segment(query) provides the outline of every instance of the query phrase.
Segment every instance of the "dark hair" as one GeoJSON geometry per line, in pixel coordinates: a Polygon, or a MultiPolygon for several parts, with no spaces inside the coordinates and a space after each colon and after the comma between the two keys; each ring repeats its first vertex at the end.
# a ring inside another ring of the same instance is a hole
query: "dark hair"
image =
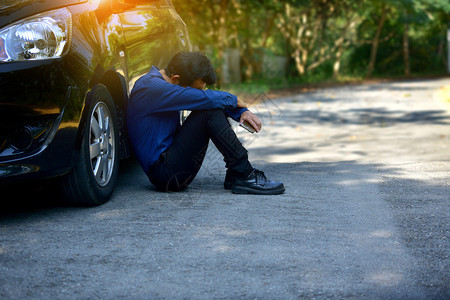
{"type": "Polygon", "coordinates": [[[165,70],[168,76],[178,75],[180,76],[179,80],[181,86],[189,86],[197,79],[202,79],[206,84],[210,85],[216,83],[216,75],[213,67],[210,61],[204,53],[198,52],[179,52],[172,58],[165,70]]]}

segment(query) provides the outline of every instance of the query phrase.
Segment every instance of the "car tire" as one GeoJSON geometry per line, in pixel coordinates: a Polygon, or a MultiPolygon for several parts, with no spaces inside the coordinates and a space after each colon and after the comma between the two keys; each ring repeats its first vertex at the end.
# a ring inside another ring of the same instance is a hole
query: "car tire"
{"type": "Polygon", "coordinates": [[[68,202],[75,205],[92,206],[103,204],[109,200],[113,192],[118,177],[119,167],[119,130],[117,114],[112,96],[104,85],[99,84],[91,91],[92,95],[88,104],[88,111],[85,119],[84,130],[82,134],[82,138],[80,154],[76,165],[70,173],[63,177],[62,183],[64,195],[68,202]]]}

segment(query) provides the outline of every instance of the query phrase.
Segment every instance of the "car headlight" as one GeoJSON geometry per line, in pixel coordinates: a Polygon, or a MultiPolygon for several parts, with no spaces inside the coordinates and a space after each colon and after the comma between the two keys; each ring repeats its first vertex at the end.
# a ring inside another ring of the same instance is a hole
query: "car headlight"
{"type": "Polygon", "coordinates": [[[63,8],[36,15],[14,23],[0,30],[0,61],[19,61],[40,59],[57,58],[63,55],[68,50],[71,38],[72,30],[72,20],[70,11],[66,8],[63,8]]]}

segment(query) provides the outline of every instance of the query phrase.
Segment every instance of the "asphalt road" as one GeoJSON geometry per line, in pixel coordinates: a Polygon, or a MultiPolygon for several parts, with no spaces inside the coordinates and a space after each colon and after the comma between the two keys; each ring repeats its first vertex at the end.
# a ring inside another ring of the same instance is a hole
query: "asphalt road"
{"type": "Polygon", "coordinates": [[[450,83],[450,79],[438,79],[350,86],[324,89],[278,99],[267,99],[252,108],[264,122],[264,129],[259,135],[251,135],[235,128],[248,149],[254,166],[264,170],[267,176],[285,183],[286,193],[279,196],[252,196],[234,195],[222,188],[225,171],[222,159],[213,146],[208,151],[207,160],[190,188],[182,193],[163,193],[155,191],[133,158],[122,163],[119,184],[111,201],[99,207],[83,208],[62,206],[51,194],[31,187],[23,188],[12,196],[3,195],[0,210],[0,299],[192,299],[230,298],[293,299],[353,298],[360,299],[450,299],[449,221],[450,211],[450,114],[435,96],[438,89],[450,83]]]}

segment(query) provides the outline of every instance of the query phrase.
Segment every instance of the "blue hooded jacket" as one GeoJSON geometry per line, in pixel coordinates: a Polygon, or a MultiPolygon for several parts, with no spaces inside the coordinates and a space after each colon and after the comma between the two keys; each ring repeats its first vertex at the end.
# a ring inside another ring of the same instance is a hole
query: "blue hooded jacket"
{"type": "Polygon", "coordinates": [[[236,108],[237,104],[237,97],[227,92],[212,90],[201,90],[189,87],[183,87],[167,82],[162,75],[157,67],[152,66],[150,72],[138,79],[132,89],[127,108],[127,123],[128,135],[134,152],[138,160],[144,171],[147,175],[150,168],[158,159],[161,153],[165,152],[171,145],[176,131],[180,125],[180,110],[189,110],[224,109],[228,116],[237,121],[238,121],[242,113],[248,109],[242,108],[236,108]]]}

